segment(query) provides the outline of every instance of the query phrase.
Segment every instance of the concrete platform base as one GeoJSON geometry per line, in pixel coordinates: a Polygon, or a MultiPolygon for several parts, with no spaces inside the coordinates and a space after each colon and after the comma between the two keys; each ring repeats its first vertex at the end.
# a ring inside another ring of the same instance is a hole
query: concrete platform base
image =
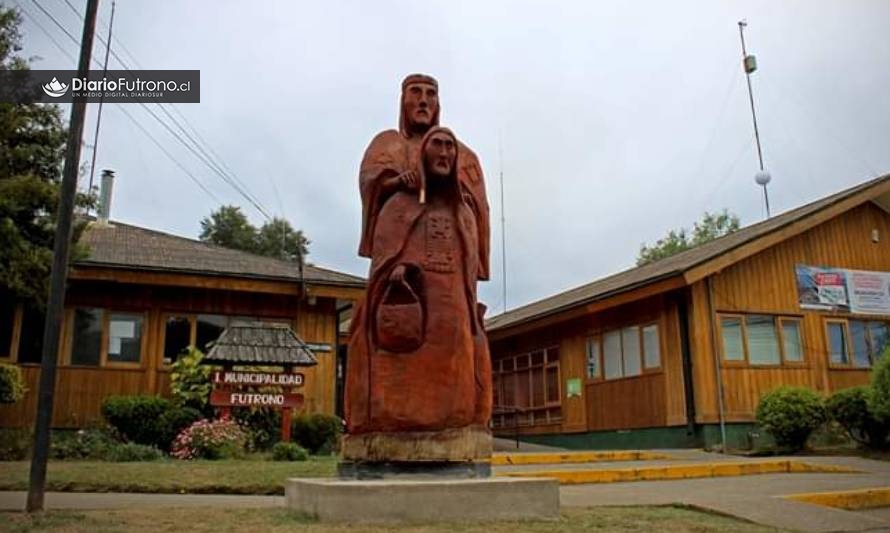
{"type": "Polygon", "coordinates": [[[559,485],[556,479],[504,478],[432,480],[370,480],[364,481],[329,479],[294,478],[285,482],[286,507],[316,517],[322,521],[343,522],[398,522],[541,519],[556,519],[559,515],[559,485]]]}

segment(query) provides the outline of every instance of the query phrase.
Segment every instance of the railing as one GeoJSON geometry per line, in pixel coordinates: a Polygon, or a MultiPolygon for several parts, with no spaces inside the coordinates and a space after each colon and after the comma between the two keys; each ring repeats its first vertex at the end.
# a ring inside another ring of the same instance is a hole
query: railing
{"type": "MultiPolygon", "coordinates": [[[[519,415],[527,412],[527,408],[516,406],[496,406],[493,407],[492,413],[493,417],[500,415],[508,415],[512,414],[513,423],[512,428],[514,431],[514,436],[517,450],[520,448],[520,419],[519,415]]],[[[504,426],[499,429],[510,429],[508,426],[504,426]]]]}

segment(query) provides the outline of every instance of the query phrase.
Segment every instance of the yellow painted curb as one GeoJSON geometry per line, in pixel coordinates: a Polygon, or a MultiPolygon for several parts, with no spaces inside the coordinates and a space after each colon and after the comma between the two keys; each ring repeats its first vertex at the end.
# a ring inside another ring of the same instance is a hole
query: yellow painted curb
{"type": "Polygon", "coordinates": [[[494,454],[491,459],[491,466],[541,464],[554,464],[631,461],[671,459],[673,457],[661,453],[642,451],[603,451],[569,452],[517,453],[504,453],[494,454]]]}
{"type": "Polygon", "coordinates": [[[852,510],[890,507],[890,487],[875,488],[845,491],[797,494],[785,496],[785,498],[803,502],[843,509],[852,510]]]}
{"type": "Polygon", "coordinates": [[[520,477],[545,477],[558,479],[561,484],[575,484],[684,479],[752,475],[776,473],[820,472],[827,473],[856,473],[861,471],[841,466],[813,464],[787,460],[777,461],[745,462],[721,462],[628,468],[593,470],[566,470],[498,472],[497,476],[520,477]]]}

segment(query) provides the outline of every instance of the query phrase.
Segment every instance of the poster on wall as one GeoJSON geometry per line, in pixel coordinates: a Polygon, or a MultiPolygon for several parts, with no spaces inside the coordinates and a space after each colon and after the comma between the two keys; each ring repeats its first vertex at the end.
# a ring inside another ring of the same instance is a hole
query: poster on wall
{"type": "Polygon", "coordinates": [[[853,313],[884,315],[890,315],[890,273],[886,272],[857,271],[851,269],[848,273],[848,283],[850,306],[853,313]]]}
{"type": "Polygon", "coordinates": [[[808,309],[850,312],[850,304],[847,291],[846,272],[841,269],[823,268],[804,265],[796,265],[796,275],[800,308],[808,309]]]}
{"type": "Polygon", "coordinates": [[[859,314],[890,315],[890,272],[878,272],[816,267],[804,265],[796,265],[796,273],[799,302],[801,309],[810,309],[849,312],[859,314]]]}

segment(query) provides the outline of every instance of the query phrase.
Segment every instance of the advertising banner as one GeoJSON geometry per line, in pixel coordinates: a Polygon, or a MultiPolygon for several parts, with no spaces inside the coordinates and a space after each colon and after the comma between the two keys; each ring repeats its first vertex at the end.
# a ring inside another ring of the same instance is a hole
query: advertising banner
{"type": "Polygon", "coordinates": [[[796,264],[796,274],[799,302],[801,309],[810,309],[849,312],[857,314],[890,315],[890,272],[879,272],[817,267],[796,264]]]}

